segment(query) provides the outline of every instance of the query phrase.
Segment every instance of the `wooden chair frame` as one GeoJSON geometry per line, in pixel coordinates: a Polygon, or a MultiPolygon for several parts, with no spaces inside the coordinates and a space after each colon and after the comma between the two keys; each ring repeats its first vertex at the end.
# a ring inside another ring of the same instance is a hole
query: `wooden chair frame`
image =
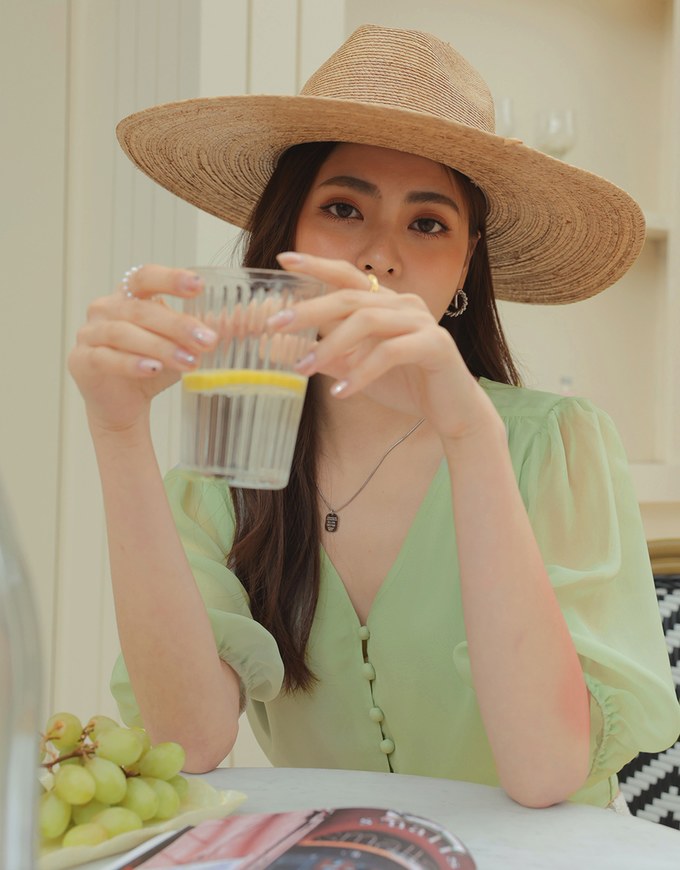
{"type": "Polygon", "coordinates": [[[648,546],[652,568],[654,575],[669,575],[680,574],[680,538],[667,538],[648,541],[648,546]]]}

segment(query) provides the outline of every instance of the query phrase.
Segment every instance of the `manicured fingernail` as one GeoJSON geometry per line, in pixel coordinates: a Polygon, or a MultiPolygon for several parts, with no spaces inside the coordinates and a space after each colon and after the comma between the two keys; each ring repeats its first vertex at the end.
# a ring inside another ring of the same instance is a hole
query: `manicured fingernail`
{"type": "Polygon", "coordinates": [[[337,382],[330,388],[330,392],[332,396],[337,396],[341,394],[346,390],[349,385],[348,380],[342,380],[337,382]]]}
{"type": "Polygon", "coordinates": [[[266,322],[268,327],[275,328],[286,325],[292,322],[295,317],[295,313],[291,308],[286,308],[269,317],[266,322]]]}
{"type": "Polygon", "coordinates": [[[212,345],[218,336],[216,332],[206,327],[197,327],[192,332],[192,337],[200,344],[204,346],[208,346],[212,345]]]}
{"type": "Polygon", "coordinates": [[[190,274],[188,275],[183,275],[180,281],[180,286],[183,291],[192,293],[197,292],[203,288],[203,280],[198,274],[190,274]]]}
{"type": "Polygon", "coordinates": [[[161,362],[157,360],[151,359],[145,358],[147,359],[141,359],[137,364],[139,369],[145,372],[154,373],[160,372],[162,370],[163,366],[161,362]]]}
{"type": "Polygon", "coordinates": [[[312,368],[316,361],[316,354],[312,351],[307,354],[302,358],[295,363],[294,368],[298,371],[302,372],[307,369],[312,368]]]}
{"type": "Polygon", "coordinates": [[[177,349],[173,355],[175,360],[184,365],[190,366],[194,366],[196,363],[196,356],[185,351],[181,349],[177,349]]]}
{"type": "Polygon", "coordinates": [[[302,263],[304,259],[303,255],[297,252],[282,252],[277,255],[277,259],[283,264],[290,265],[298,265],[302,263]]]}

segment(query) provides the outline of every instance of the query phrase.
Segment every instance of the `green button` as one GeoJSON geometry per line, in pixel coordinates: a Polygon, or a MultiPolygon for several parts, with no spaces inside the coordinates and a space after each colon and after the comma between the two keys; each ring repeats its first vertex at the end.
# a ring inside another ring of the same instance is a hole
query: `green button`
{"type": "Polygon", "coordinates": [[[380,723],[384,720],[384,716],[383,712],[380,707],[375,706],[369,709],[369,717],[373,722],[380,723]]]}
{"type": "Polygon", "coordinates": [[[376,676],[375,670],[372,664],[366,661],[363,666],[363,672],[366,679],[370,681],[374,680],[376,676]]]}
{"type": "Polygon", "coordinates": [[[370,637],[370,631],[368,627],[362,624],[358,631],[359,636],[361,640],[368,640],[370,637]]]}
{"type": "Polygon", "coordinates": [[[395,745],[392,740],[388,739],[383,739],[379,745],[382,752],[387,755],[393,753],[395,749],[395,745]]]}

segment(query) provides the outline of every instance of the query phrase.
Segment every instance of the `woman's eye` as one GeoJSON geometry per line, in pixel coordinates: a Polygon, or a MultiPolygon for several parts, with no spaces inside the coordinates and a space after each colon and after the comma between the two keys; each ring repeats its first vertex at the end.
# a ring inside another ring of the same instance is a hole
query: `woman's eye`
{"type": "Polygon", "coordinates": [[[338,218],[345,219],[352,218],[358,216],[358,210],[353,206],[347,203],[341,202],[337,202],[324,206],[323,205],[323,210],[338,218]]]}
{"type": "Polygon", "coordinates": [[[429,235],[434,235],[442,232],[446,232],[448,229],[441,221],[431,218],[421,218],[414,221],[411,226],[421,233],[429,235]]]}

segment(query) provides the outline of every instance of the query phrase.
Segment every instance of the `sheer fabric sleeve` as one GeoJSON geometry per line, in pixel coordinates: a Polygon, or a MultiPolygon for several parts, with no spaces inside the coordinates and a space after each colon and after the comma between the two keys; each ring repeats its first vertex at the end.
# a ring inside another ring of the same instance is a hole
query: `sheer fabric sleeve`
{"type": "Polygon", "coordinates": [[[582,664],[591,700],[591,767],[588,785],[610,776],[641,751],[661,751],[675,742],[680,731],[680,707],[676,699],[639,509],[622,444],[610,418],[585,400],[563,399],[555,405],[528,447],[519,476],[519,485],[544,561],[582,664]]]}
{"type": "MultiPolygon", "coordinates": [[[[234,668],[239,676],[245,697],[260,701],[270,701],[279,693],[283,678],[283,666],[274,637],[251,617],[247,593],[235,575],[225,566],[233,536],[234,522],[230,498],[226,485],[217,480],[174,469],[165,478],[166,491],[176,524],[196,582],[207,609],[219,656],[234,668]]],[[[129,724],[142,724],[122,655],[113,669],[111,688],[123,721],[129,724]]]]}

